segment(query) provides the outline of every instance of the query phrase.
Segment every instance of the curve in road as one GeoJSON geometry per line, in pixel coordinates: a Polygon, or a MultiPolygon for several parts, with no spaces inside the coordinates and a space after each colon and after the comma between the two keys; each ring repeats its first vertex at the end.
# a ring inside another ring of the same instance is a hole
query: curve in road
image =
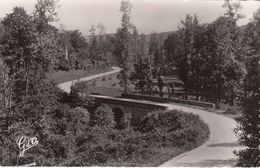
{"type": "Polygon", "coordinates": [[[118,67],[112,67],[113,70],[106,72],[90,76],[82,78],[75,80],[65,82],[58,85],[58,87],[59,87],[66,92],[69,93],[70,91],[71,86],[75,83],[79,81],[82,82],[91,80],[105,76],[120,72],[120,68],[118,67]]]}
{"type": "Polygon", "coordinates": [[[170,110],[174,109],[179,110],[185,112],[192,113],[200,116],[204,122],[208,124],[210,131],[210,135],[208,141],[199,147],[173,158],[160,166],[161,167],[180,167],[178,166],[185,167],[217,167],[221,166],[230,167],[234,167],[236,164],[237,158],[234,154],[234,151],[243,148],[237,144],[237,139],[233,131],[236,125],[236,123],[233,119],[206,111],[195,109],[188,107],[184,107],[179,105],[169,104],[165,104],[170,110]]]}

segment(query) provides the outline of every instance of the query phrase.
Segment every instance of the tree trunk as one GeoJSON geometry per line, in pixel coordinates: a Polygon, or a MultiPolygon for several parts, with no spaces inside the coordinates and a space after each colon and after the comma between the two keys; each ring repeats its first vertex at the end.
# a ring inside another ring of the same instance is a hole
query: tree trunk
{"type": "Polygon", "coordinates": [[[188,100],[188,91],[185,87],[185,100],[188,100]]]}
{"type": "Polygon", "coordinates": [[[196,99],[198,102],[199,98],[199,75],[197,75],[196,86],[196,99]]]}
{"type": "Polygon", "coordinates": [[[159,87],[159,90],[160,94],[159,92],[161,98],[162,96],[163,98],[163,87],[159,87]]]}
{"type": "Polygon", "coordinates": [[[127,87],[127,80],[125,76],[124,79],[124,86],[125,94],[128,94],[127,87]]]}
{"type": "Polygon", "coordinates": [[[235,89],[236,88],[232,87],[232,90],[230,104],[232,106],[234,106],[235,102],[234,104],[235,96],[235,89]]]}
{"type": "Polygon", "coordinates": [[[26,72],[26,85],[25,92],[25,96],[26,98],[28,94],[28,90],[29,80],[28,73],[30,72],[26,72]]]}
{"type": "Polygon", "coordinates": [[[167,82],[167,86],[168,98],[171,98],[171,94],[169,84],[167,82]]]}

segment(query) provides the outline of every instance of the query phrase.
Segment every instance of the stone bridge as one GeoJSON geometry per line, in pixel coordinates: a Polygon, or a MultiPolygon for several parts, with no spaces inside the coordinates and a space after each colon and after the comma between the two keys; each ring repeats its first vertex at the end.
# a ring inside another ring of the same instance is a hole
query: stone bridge
{"type": "Polygon", "coordinates": [[[159,103],[151,102],[143,100],[138,100],[121,98],[99,95],[91,95],[95,100],[95,101],[105,105],[107,105],[111,107],[114,113],[115,117],[115,122],[119,125],[123,124],[124,121],[130,121],[134,124],[137,124],[144,116],[153,111],[160,110],[166,111],[169,108],[164,105],[159,103]]]}

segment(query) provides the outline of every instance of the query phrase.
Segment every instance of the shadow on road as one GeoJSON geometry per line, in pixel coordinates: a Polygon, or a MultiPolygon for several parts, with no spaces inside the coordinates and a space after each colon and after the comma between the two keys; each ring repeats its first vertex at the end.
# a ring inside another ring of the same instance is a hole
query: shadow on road
{"type": "Polygon", "coordinates": [[[233,142],[229,143],[222,143],[210,144],[206,146],[210,147],[237,147],[240,145],[236,142],[233,142]]]}
{"type": "Polygon", "coordinates": [[[227,165],[231,165],[235,166],[237,161],[236,159],[231,159],[229,160],[207,160],[200,162],[190,164],[190,163],[185,164],[185,163],[181,166],[188,167],[192,166],[195,167],[222,167],[227,165]]]}

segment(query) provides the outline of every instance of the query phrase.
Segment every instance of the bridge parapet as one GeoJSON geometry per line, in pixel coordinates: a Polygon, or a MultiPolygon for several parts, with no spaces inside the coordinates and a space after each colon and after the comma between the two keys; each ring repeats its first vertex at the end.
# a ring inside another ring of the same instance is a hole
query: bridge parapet
{"type": "Polygon", "coordinates": [[[114,112],[115,113],[120,109],[124,115],[123,116],[122,120],[131,118],[131,122],[134,124],[138,124],[142,118],[148,114],[149,113],[153,111],[159,110],[164,111],[168,110],[168,107],[161,103],[159,103],[143,100],[130,99],[113,97],[100,95],[91,95],[95,100],[97,102],[110,106],[114,112]]]}
{"type": "Polygon", "coordinates": [[[155,109],[162,110],[166,110],[169,108],[167,107],[161,103],[152,102],[143,100],[130,99],[122,98],[113,97],[100,95],[91,95],[91,97],[95,98],[96,101],[105,104],[110,104],[124,106],[128,106],[137,108],[141,108],[155,110],[155,109]]]}

